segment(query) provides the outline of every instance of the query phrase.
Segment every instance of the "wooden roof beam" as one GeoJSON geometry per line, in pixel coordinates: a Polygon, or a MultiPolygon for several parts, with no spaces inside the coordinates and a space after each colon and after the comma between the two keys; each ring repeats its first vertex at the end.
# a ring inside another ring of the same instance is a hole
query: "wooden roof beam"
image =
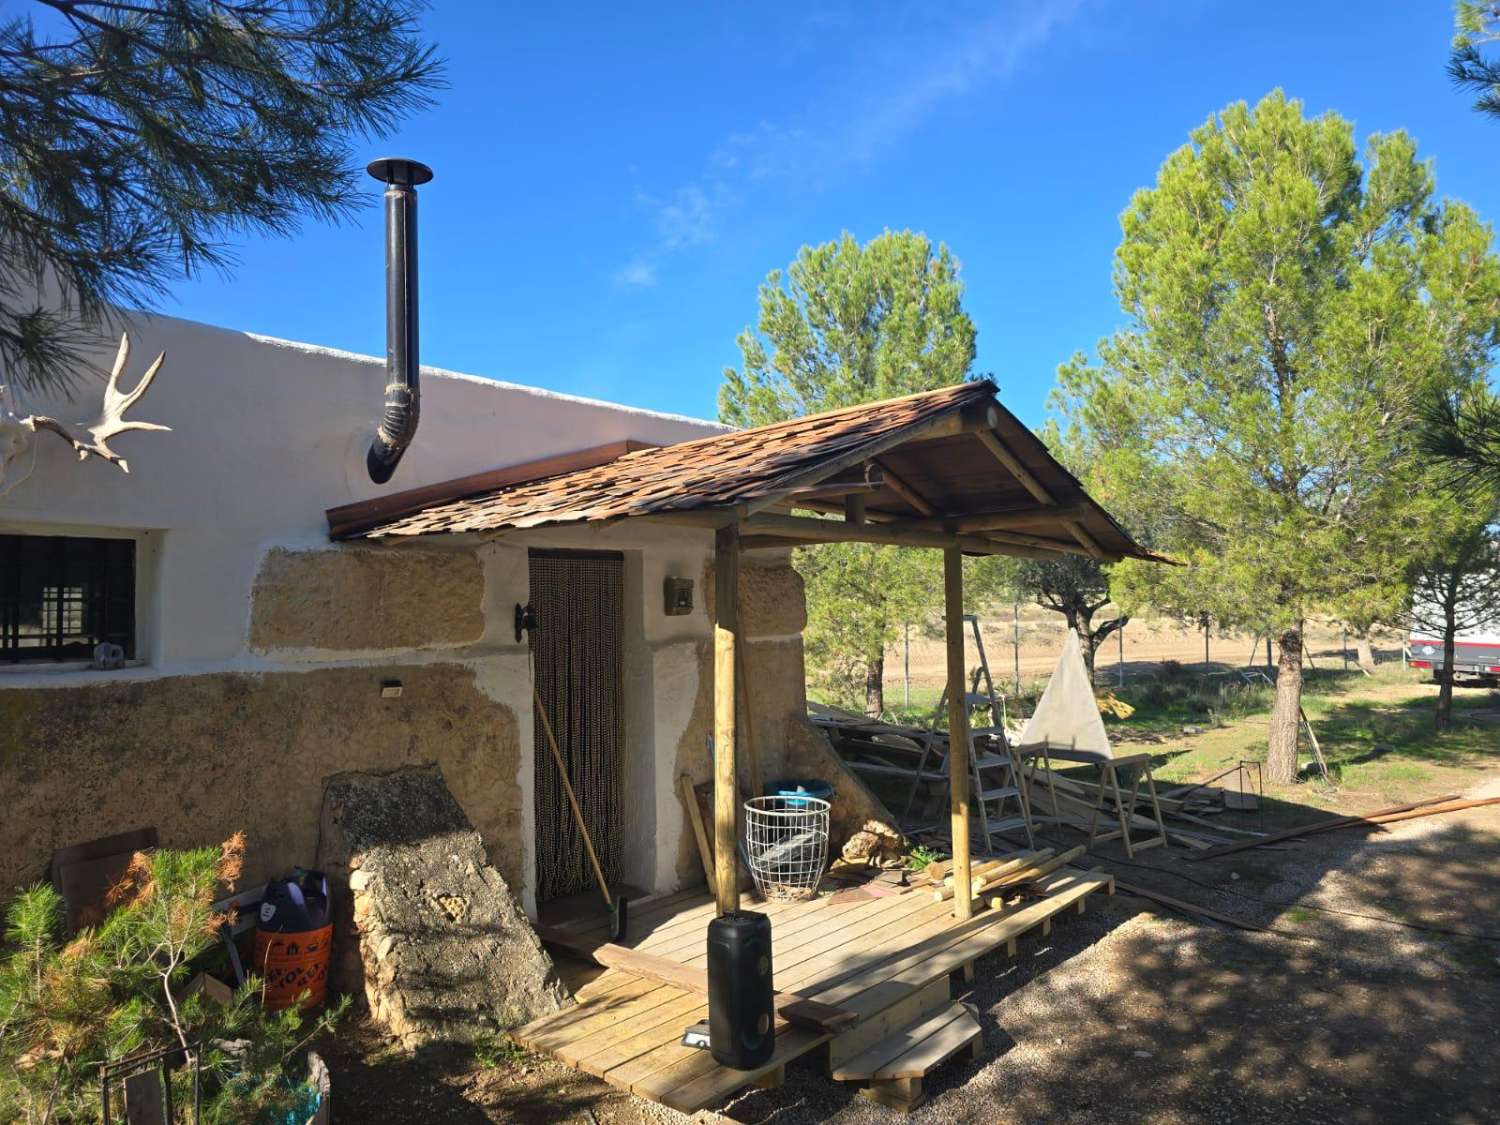
{"type": "MultiPolygon", "coordinates": [[[[975,435],[991,454],[1004,465],[1040,504],[1049,507],[1056,507],[1056,501],[1042,484],[992,431],[980,430],[975,435]]],[[[1063,520],[1063,526],[1082,548],[1080,552],[1099,561],[1111,561],[1111,557],[1085,529],[1077,517],[1063,520]]]]}
{"type": "Polygon", "coordinates": [[[904,526],[964,533],[998,531],[1031,527],[1040,522],[1058,522],[1081,519],[1087,512],[1085,505],[1050,506],[1038,505],[1033,507],[989,513],[976,513],[951,517],[937,517],[902,522],[904,526]]]}
{"type": "Polygon", "coordinates": [[[1042,505],[1055,506],[1055,500],[1041,483],[1008,448],[991,429],[983,429],[975,432],[975,436],[996,459],[1000,461],[1034,498],[1042,505]]]}
{"type": "Polygon", "coordinates": [[[1062,544],[1045,548],[983,536],[967,536],[872,523],[855,524],[843,521],[757,513],[743,520],[740,526],[743,535],[757,547],[810,545],[824,543],[862,543],[944,549],[956,547],[973,554],[1007,554],[1028,557],[1056,557],[1062,544]]]}
{"type": "Polygon", "coordinates": [[[883,473],[886,486],[914,509],[924,516],[931,517],[937,514],[936,509],[911,485],[881,462],[875,461],[876,465],[883,473]]]}

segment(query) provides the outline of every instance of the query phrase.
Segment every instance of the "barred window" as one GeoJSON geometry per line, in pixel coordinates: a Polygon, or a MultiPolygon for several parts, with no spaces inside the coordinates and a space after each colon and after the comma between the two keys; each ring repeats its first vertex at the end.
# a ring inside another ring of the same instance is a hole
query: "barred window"
{"type": "Polygon", "coordinates": [[[120,645],[129,659],[135,655],[135,541],[123,539],[25,535],[0,535],[0,663],[91,659],[98,643],[108,642],[120,645]]]}

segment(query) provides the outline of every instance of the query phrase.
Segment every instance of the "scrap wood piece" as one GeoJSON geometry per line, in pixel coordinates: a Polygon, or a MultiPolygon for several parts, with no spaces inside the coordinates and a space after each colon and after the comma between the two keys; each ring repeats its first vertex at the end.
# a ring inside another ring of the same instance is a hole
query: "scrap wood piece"
{"type": "MultiPolygon", "coordinates": [[[[607,942],[593,943],[554,927],[538,924],[535,928],[543,941],[608,968],[613,968],[701,995],[708,995],[707,970],[682,964],[664,957],[607,942]]],[[[793,993],[776,991],[773,995],[773,1004],[778,1016],[788,1024],[830,1034],[846,1030],[858,1022],[858,1013],[793,993]]]]}
{"type": "Polygon", "coordinates": [[[716,884],[713,855],[698,799],[698,795],[688,774],[684,773],[679,776],[679,790],[685,804],[708,888],[711,893],[715,893],[716,884]]]}
{"type": "Polygon", "coordinates": [[[1445,805],[1459,800],[1459,795],[1454,794],[1431,799],[1393,806],[1366,814],[1334,817],[1260,838],[1232,843],[1189,857],[1193,860],[1208,859],[1310,834],[1349,827],[1379,824],[1378,818],[1438,805],[1445,805]]]}
{"type": "Polygon", "coordinates": [[[1395,822],[1458,811],[1500,803],[1500,797],[1454,801],[1445,804],[1385,815],[1378,815],[1371,818],[1373,822],[1382,825],[1395,822]]]}
{"type": "Polygon", "coordinates": [[[1309,936],[1249,921],[1143,887],[1116,880],[1115,885],[1118,891],[1154,901],[1185,913],[1196,915],[1234,927],[1250,931],[1271,933],[1300,940],[1313,940],[1309,936]]]}
{"type": "Polygon", "coordinates": [[[1224,777],[1241,769],[1241,765],[1237,763],[1201,781],[1173,788],[1161,796],[1166,798],[1181,799],[1199,789],[1205,788],[1224,777]]]}

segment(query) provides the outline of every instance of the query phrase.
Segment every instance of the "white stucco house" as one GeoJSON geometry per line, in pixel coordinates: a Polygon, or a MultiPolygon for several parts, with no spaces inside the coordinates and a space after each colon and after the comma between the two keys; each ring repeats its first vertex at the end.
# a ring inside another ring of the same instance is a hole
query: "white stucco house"
{"type": "MultiPolygon", "coordinates": [[[[153,825],[168,846],[213,843],[239,828],[248,831],[253,876],[313,860],[321,779],[335,772],[436,760],[503,872],[531,910],[543,895],[585,889],[586,870],[538,856],[537,801],[538,764],[529,639],[515,634],[515,607],[533,604],[532,576],[541,565],[568,602],[571,560],[602,562],[587,596],[605,600],[617,652],[592,635],[578,648],[600,661],[619,733],[602,768],[617,772],[598,826],[615,878],[643,890],[669,889],[698,874],[676,783],[679,772],[707,779],[709,620],[702,584],[714,537],[703,529],[635,524],[544,530],[499,538],[467,534],[404,548],[330,542],[328,509],[489,469],[620,444],[668,445],[723,432],[717,424],[424,368],[421,430],[389,486],[372,484],[364,463],[387,378],[382,360],[159,316],[131,315],[128,387],[158,352],[166,355],[160,374],[129,416],[171,427],[112,438],[129,474],[95,457],[80,462],[66,443],[44,432],[11,465],[0,512],[5,587],[0,642],[0,789],[9,795],[0,827],[0,882],[8,888],[40,877],[54,849],[122,830],[153,825]],[[667,577],[694,583],[687,612],[665,612],[667,577]],[[90,655],[101,640],[121,643],[124,667],[94,669],[90,655]]],[[[767,608],[749,659],[763,662],[765,732],[801,709],[801,587],[782,553],[764,560],[767,608]]],[[[31,403],[39,413],[82,421],[97,412],[103,378],[81,377],[73,398],[31,403]]],[[[107,371],[114,348],[100,348],[99,363],[107,371]]]]}

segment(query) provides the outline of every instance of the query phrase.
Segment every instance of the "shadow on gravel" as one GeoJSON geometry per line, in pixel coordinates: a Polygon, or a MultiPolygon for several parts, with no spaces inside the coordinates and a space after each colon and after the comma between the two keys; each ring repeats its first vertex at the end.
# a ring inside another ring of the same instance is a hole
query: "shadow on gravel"
{"type": "MultiPolygon", "coordinates": [[[[1500,1071],[1500,810],[1497,806],[1417,821],[1313,835],[1284,850],[1252,849],[1209,861],[1191,861],[1181,849],[1148,851],[1127,862],[1118,842],[1105,845],[1087,859],[1123,880],[1296,936],[1250,932],[1183,917],[1133,897],[1091,898],[1087,915],[1059,917],[1050,938],[1023,937],[1019,958],[987,957],[967,998],[978,1005],[985,1034],[981,1060],[948,1062],[926,1082],[931,1100],[909,1119],[914,1122],[1094,1123],[1099,1122],[1495,1122],[1497,1077],[1500,1071]]],[[[727,1116],[742,1122],[889,1122],[891,1114],[830,1079],[814,1055],[791,1068],[783,1090],[750,1092],[728,1107],[727,1116]]],[[[1266,830],[1329,818],[1328,810],[1293,801],[1267,801],[1266,830]]],[[[1363,741],[1375,724],[1358,704],[1332,710],[1363,741]]],[[[1221,823],[1254,830],[1255,815],[1224,813],[1221,823]]],[[[1069,847],[1078,838],[1053,828],[1044,843],[1069,847]]]]}

